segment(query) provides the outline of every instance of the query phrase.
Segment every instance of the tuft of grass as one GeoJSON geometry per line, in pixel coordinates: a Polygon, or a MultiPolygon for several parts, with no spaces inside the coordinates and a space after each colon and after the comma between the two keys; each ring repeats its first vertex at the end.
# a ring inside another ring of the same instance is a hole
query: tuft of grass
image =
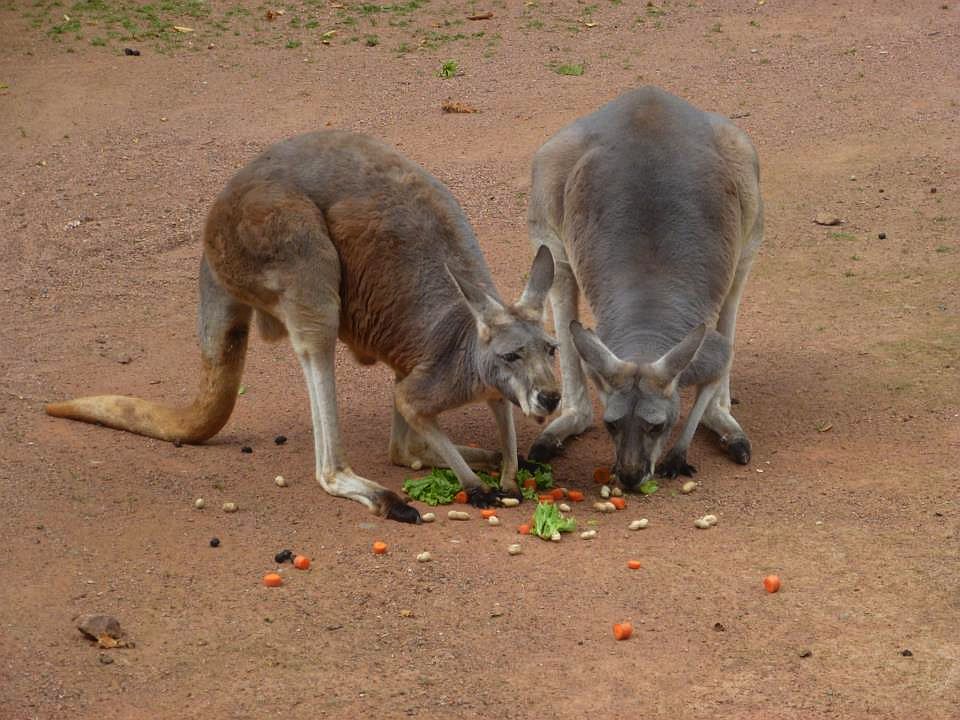
{"type": "Polygon", "coordinates": [[[583,75],[585,71],[585,66],[583,63],[575,64],[569,63],[571,64],[561,64],[554,67],[553,70],[558,74],[564,76],[571,76],[578,77],[583,75]]]}
{"type": "Polygon", "coordinates": [[[302,44],[301,40],[291,39],[284,45],[288,49],[294,49],[299,48],[302,44]]]}
{"type": "Polygon", "coordinates": [[[366,35],[365,38],[365,45],[368,47],[374,47],[379,45],[380,41],[377,35],[366,35]]]}
{"type": "Polygon", "coordinates": [[[438,72],[438,76],[445,79],[454,78],[459,72],[459,66],[457,61],[451,59],[443,62],[438,72]]]}

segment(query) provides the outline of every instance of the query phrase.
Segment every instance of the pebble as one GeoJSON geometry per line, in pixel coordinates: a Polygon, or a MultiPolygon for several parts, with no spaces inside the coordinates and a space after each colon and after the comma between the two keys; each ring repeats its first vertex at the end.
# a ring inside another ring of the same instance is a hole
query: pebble
{"type": "Polygon", "coordinates": [[[99,661],[101,664],[108,665],[113,663],[115,659],[104,653],[101,653],[99,657],[99,661]]]}
{"type": "Polygon", "coordinates": [[[691,494],[698,486],[698,482],[691,480],[684,483],[681,488],[681,493],[686,494],[691,494]]]}
{"type": "Polygon", "coordinates": [[[819,225],[828,226],[833,226],[840,225],[842,222],[837,216],[826,212],[818,212],[815,216],[813,222],[819,225]]]}
{"type": "Polygon", "coordinates": [[[564,512],[569,512],[571,511],[571,507],[567,504],[566,503],[562,503],[558,505],[558,507],[559,511],[564,512]]]}
{"type": "Polygon", "coordinates": [[[634,531],[646,528],[648,525],[648,520],[645,518],[641,519],[633,520],[628,526],[628,530],[634,531]]]}
{"type": "Polygon", "coordinates": [[[205,502],[204,498],[200,497],[196,499],[194,503],[194,507],[199,510],[199,509],[203,509],[205,506],[205,502]]]}
{"type": "Polygon", "coordinates": [[[520,504],[520,500],[518,498],[506,497],[500,500],[501,505],[504,507],[515,507],[520,504]]]}
{"type": "Polygon", "coordinates": [[[611,488],[611,496],[616,497],[622,497],[623,493],[622,489],[618,486],[615,486],[611,488]]]}
{"type": "Polygon", "coordinates": [[[488,524],[491,526],[499,526],[501,523],[500,519],[496,516],[492,516],[487,519],[488,524]]]}
{"type": "Polygon", "coordinates": [[[229,513],[235,513],[238,509],[238,505],[233,502],[225,502],[222,506],[222,511],[229,513]]]}
{"type": "Polygon", "coordinates": [[[431,512],[428,512],[421,515],[421,519],[423,523],[431,523],[435,521],[436,517],[435,513],[431,512]]]}
{"type": "Polygon", "coordinates": [[[287,482],[281,474],[275,477],[274,483],[279,487],[287,487],[287,482]]]}
{"type": "Polygon", "coordinates": [[[245,454],[250,454],[253,452],[253,448],[249,446],[245,446],[241,447],[241,452],[245,454]]]}
{"type": "Polygon", "coordinates": [[[416,558],[418,562],[423,563],[429,562],[432,560],[432,556],[429,552],[425,551],[418,554],[416,558]]]}
{"type": "Polygon", "coordinates": [[[604,513],[611,513],[616,511],[616,507],[613,503],[609,502],[596,502],[592,505],[596,511],[604,513]]]}
{"type": "Polygon", "coordinates": [[[287,437],[283,435],[279,435],[274,438],[275,445],[282,445],[286,443],[287,441],[287,437]]]}
{"type": "Polygon", "coordinates": [[[592,529],[591,530],[587,530],[580,533],[580,538],[586,540],[593,539],[597,537],[597,531],[592,529]]]}
{"type": "Polygon", "coordinates": [[[510,544],[507,549],[508,554],[513,555],[519,555],[522,551],[522,547],[518,544],[510,544]]]}
{"type": "Polygon", "coordinates": [[[562,540],[562,536],[560,532],[559,531],[553,533],[549,539],[553,542],[559,542],[562,540]]]}
{"type": "Polygon", "coordinates": [[[603,485],[600,490],[600,494],[602,498],[606,499],[611,496],[611,488],[607,485],[603,485]]]}
{"type": "Polygon", "coordinates": [[[878,235],[878,239],[882,240],[886,239],[887,236],[885,232],[880,232],[878,235]]]}
{"type": "Polygon", "coordinates": [[[448,512],[448,519],[462,521],[471,519],[469,513],[461,511],[452,510],[448,512]]]}

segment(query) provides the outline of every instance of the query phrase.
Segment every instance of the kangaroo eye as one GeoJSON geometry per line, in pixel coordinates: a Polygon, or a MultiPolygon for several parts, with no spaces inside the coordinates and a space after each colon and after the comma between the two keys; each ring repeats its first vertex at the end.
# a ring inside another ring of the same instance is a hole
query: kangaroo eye
{"type": "Polygon", "coordinates": [[[514,362],[520,359],[521,356],[518,353],[512,352],[500,356],[501,359],[507,362],[514,362]]]}
{"type": "Polygon", "coordinates": [[[547,350],[548,354],[550,357],[554,357],[558,348],[554,345],[549,345],[547,350]]]}

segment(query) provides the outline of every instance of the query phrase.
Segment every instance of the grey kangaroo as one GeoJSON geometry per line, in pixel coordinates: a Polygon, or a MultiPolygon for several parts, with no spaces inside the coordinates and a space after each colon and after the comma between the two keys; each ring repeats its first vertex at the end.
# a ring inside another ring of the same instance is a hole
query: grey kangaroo
{"type": "Polygon", "coordinates": [[[737,463],[749,463],[752,444],[731,413],[730,378],[737,313],[745,283],[764,231],[757,155],[748,137],[725,117],[701,111],[658,88],[646,87],[625,94],[558,132],[537,153],[533,163],[529,231],[534,247],[549,246],[558,263],[550,297],[559,344],[563,388],[562,413],[536,438],[529,457],[543,461],[558,453],[566,439],[589,428],[593,415],[583,370],[588,371],[602,398],[604,423],[616,446],[615,474],[625,489],[634,489],[657,473],[663,476],[692,475],[696,468],[687,462],[687,450],[700,421],[718,435],[729,456],[737,463]],[[672,449],[657,466],[664,445],[679,417],[679,387],[696,385],[696,400],[672,449]],[[597,320],[595,334],[578,323],[578,295],[581,288],[597,320]]]}
{"type": "Polygon", "coordinates": [[[171,408],[141,399],[118,396],[87,397],[46,406],[48,414],[100,424],[169,441],[200,444],[220,431],[232,413],[244,364],[250,319],[254,312],[263,338],[276,341],[288,335],[306,378],[312,415],[317,479],[329,494],[354,499],[382,516],[406,522],[421,522],[419,512],[387,488],[353,473],[341,449],[335,382],[335,349],[338,336],[364,365],[383,360],[396,374],[390,458],[396,464],[452,467],[474,505],[487,506],[499,498],[470,468],[500,468],[502,492],[518,497],[516,439],[511,402],[539,420],[549,415],[561,401],[552,365],[557,343],[542,330],[543,306],[554,276],[554,262],[547,248],[536,254],[522,298],[512,306],[501,301],[471,227],[450,191],[420,166],[368,137],[341,131],[310,133],[276,144],[235,175],[216,200],[206,219],[200,275],[199,332],[202,362],[199,394],[189,407],[171,408]],[[436,417],[443,411],[478,400],[487,402],[498,427],[501,452],[455,446],[440,430],[436,417]]]}

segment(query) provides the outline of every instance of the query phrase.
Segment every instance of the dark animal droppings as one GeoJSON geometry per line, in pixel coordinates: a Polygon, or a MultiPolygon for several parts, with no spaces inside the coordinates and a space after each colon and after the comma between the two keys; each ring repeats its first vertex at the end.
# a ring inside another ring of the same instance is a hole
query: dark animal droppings
{"type": "Polygon", "coordinates": [[[292,561],[293,556],[293,552],[289,549],[284,549],[276,554],[274,558],[275,562],[279,564],[286,562],[292,561]]]}
{"type": "Polygon", "coordinates": [[[284,445],[287,441],[287,437],[283,435],[279,435],[274,438],[275,445],[284,445]]]}
{"type": "Polygon", "coordinates": [[[245,446],[241,447],[241,452],[244,453],[249,454],[253,453],[253,448],[249,446],[245,446]]]}
{"type": "Polygon", "coordinates": [[[905,650],[900,651],[900,655],[906,657],[912,657],[913,655],[912,651],[908,649],[903,649],[905,650]]]}
{"type": "Polygon", "coordinates": [[[884,240],[887,237],[885,232],[880,232],[878,235],[878,239],[884,240]]]}
{"type": "Polygon", "coordinates": [[[131,48],[124,48],[124,54],[127,56],[139,56],[142,54],[139,50],[131,48]]]}
{"type": "Polygon", "coordinates": [[[219,538],[213,537],[209,542],[210,547],[216,548],[220,545],[220,541],[219,538]]]}

